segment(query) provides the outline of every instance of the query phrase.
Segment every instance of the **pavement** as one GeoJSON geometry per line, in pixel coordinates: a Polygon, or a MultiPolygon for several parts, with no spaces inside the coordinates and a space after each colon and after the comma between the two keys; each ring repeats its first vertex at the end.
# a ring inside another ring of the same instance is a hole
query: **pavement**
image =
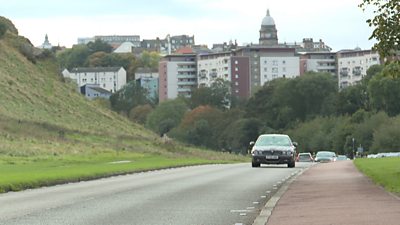
{"type": "Polygon", "coordinates": [[[317,164],[306,170],[299,176],[284,186],[270,199],[261,213],[265,217],[261,217],[253,224],[280,225],[400,225],[400,197],[387,192],[381,187],[376,185],[368,178],[357,170],[352,161],[339,161],[334,163],[323,163],[317,164]],[[260,224],[260,218],[264,219],[260,224]]]}

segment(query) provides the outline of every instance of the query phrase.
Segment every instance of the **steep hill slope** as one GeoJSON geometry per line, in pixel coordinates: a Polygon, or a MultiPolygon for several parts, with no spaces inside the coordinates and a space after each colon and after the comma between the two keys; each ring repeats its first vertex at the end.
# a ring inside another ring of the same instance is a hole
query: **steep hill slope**
{"type": "MultiPolygon", "coordinates": [[[[0,22],[6,22],[9,29],[3,38],[0,38],[0,154],[16,156],[45,155],[50,153],[55,155],[82,152],[88,149],[92,151],[128,150],[149,153],[182,155],[203,155],[202,151],[190,151],[178,144],[165,144],[158,136],[139,125],[131,122],[118,114],[87,99],[76,91],[76,85],[63,81],[60,75],[60,69],[54,58],[50,57],[38,60],[34,63],[22,54],[27,46],[32,48],[30,41],[17,35],[18,32],[9,20],[0,16],[0,22]]],[[[211,159],[217,156],[210,153],[206,153],[213,155],[211,159]]]]}
{"type": "Polygon", "coordinates": [[[36,50],[25,37],[18,36],[17,30],[10,21],[0,16],[0,23],[7,24],[8,30],[0,39],[0,172],[0,193],[12,190],[18,190],[73,181],[77,181],[133,172],[154,169],[197,164],[242,161],[241,157],[192,148],[169,140],[163,140],[152,132],[137,124],[131,122],[124,117],[93,101],[88,100],[76,91],[76,85],[64,81],[60,75],[60,69],[54,57],[37,54],[36,50]]]}
{"type": "MultiPolygon", "coordinates": [[[[75,91],[75,85],[63,82],[59,74],[59,69],[54,59],[50,58],[43,60],[37,60],[35,64],[30,61],[20,53],[18,46],[25,44],[30,44],[12,32],[8,32],[0,41],[0,117],[1,139],[9,139],[11,136],[4,133],[14,133],[14,138],[35,136],[38,134],[34,129],[46,131],[51,136],[65,139],[66,135],[80,133],[106,135],[111,137],[128,136],[132,139],[148,140],[148,141],[156,139],[156,136],[142,127],[129,121],[113,112],[94,103],[85,99],[84,97],[75,91]],[[24,127],[19,132],[15,131],[20,127],[24,127]],[[34,130],[26,131],[28,128],[34,130]]],[[[2,146],[0,151],[3,152],[8,150],[2,146]]],[[[1,145],[5,145],[3,140],[1,145]]]]}

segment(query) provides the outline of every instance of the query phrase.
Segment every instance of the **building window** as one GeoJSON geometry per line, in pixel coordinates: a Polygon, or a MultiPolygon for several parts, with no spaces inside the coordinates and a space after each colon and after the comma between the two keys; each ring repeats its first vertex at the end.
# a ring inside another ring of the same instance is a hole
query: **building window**
{"type": "MultiPolygon", "coordinates": [[[[238,63],[238,61],[236,59],[235,62],[236,66],[238,63]]],[[[224,62],[227,63],[227,62],[228,61],[224,62]]]]}
{"type": "Polygon", "coordinates": [[[284,60],[281,62],[284,64],[286,64],[286,61],[284,60]]]}
{"type": "Polygon", "coordinates": [[[238,67],[235,67],[235,71],[238,71],[238,67]]]}
{"type": "Polygon", "coordinates": [[[237,75],[236,73],[235,78],[238,79],[239,77],[238,73],[237,75]]]}
{"type": "Polygon", "coordinates": [[[277,60],[273,60],[272,64],[275,66],[279,65],[278,64],[278,61],[277,60]]]}

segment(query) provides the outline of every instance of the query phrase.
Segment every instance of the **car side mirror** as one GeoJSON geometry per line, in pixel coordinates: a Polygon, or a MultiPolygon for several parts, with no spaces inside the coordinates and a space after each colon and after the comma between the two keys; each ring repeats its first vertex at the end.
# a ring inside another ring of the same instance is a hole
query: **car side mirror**
{"type": "Polygon", "coordinates": [[[298,143],[296,142],[292,142],[292,143],[296,148],[298,145],[298,143]]]}
{"type": "Polygon", "coordinates": [[[249,144],[250,148],[252,148],[255,144],[254,140],[253,142],[252,140],[249,144]]]}

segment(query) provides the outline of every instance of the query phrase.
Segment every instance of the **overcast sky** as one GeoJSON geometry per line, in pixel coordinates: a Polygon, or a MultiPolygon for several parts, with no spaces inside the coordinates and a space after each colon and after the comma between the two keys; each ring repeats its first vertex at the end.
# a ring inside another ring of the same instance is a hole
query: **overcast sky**
{"type": "Polygon", "coordinates": [[[195,36],[195,44],[207,44],[211,48],[213,43],[221,43],[237,40],[238,44],[249,43],[258,43],[259,33],[261,23],[268,8],[276,24],[279,42],[301,42],[303,38],[312,38],[317,42],[320,38],[335,51],[359,47],[363,49],[370,49],[374,42],[367,40],[373,31],[365,21],[372,17],[372,13],[363,11],[357,6],[362,0],[337,0],[331,1],[313,0],[171,0],[29,0],[0,0],[0,15],[11,19],[16,26],[20,34],[30,39],[33,44],[37,46],[43,43],[45,34],[48,34],[51,44],[70,47],[77,42],[77,37],[92,37],[96,35],[140,35],[141,39],[153,39],[157,37],[164,38],[167,34],[176,35],[186,34],[195,36]]]}

